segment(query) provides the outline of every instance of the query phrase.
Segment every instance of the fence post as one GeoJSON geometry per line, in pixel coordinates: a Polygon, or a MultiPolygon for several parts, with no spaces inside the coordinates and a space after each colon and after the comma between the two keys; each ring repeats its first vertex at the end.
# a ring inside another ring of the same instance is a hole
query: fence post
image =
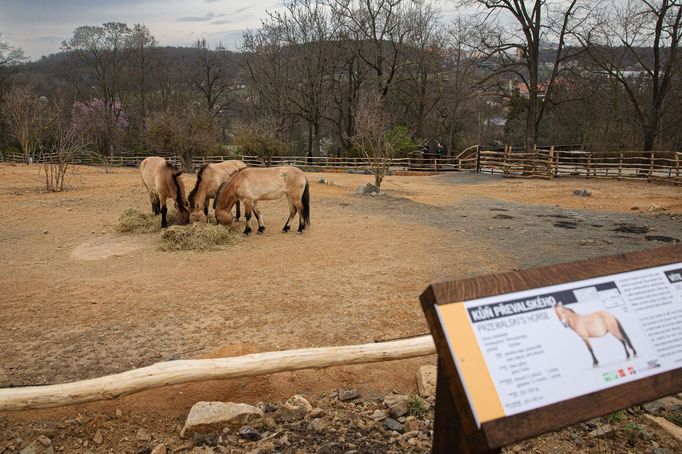
{"type": "Polygon", "coordinates": [[[550,147],[548,159],[547,168],[548,175],[550,178],[554,176],[553,174],[554,150],[554,145],[550,146],[550,147]]]}
{"type": "Polygon", "coordinates": [[[619,160],[618,175],[617,179],[620,180],[622,176],[623,157],[623,152],[620,152],[619,155],[619,160]]]}
{"type": "Polygon", "coordinates": [[[652,152],[651,151],[649,159],[650,158],[648,174],[647,181],[650,182],[652,181],[653,170],[654,164],[654,152],[652,152]]]}
{"type": "Polygon", "coordinates": [[[588,153],[587,170],[587,177],[589,180],[591,173],[591,167],[592,153],[590,152],[588,153]]]}
{"type": "Polygon", "coordinates": [[[480,173],[481,164],[480,161],[481,160],[480,149],[479,145],[477,145],[476,148],[476,173],[480,173]]]}
{"type": "Polygon", "coordinates": [[[679,157],[680,153],[676,151],[675,156],[675,166],[676,170],[675,174],[676,174],[674,185],[678,185],[680,176],[680,170],[679,157]]]}

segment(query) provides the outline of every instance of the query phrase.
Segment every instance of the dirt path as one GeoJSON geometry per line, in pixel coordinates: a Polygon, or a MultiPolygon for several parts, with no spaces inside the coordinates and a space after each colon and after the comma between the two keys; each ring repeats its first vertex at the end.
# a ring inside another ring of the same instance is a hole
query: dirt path
{"type": "MultiPolygon", "coordinates": [[[[148,211],[148,199],[135,169],[118,169],[107,175],[97,168],[80,167],[69,192],[43,193],[37,167],[0,165],[0,264],[0,386],[63,382],[118,372],[164,360],[208,356],[236,348],[257,351],[362,343],[426,333],[427,329],[417,298],[430,281],[470,276],[648,248],[663,244],[652,240],[682,239],[682,188],[637,182],[570,180],[542,181],[509,180],[482,175],[456,174],[425,177],[388,177],[384,184],[385,196],[356,196],[356,186],[372,181],[368,175],[310,174],[313,228],[303,235],[279,233],[288,211],[284,200],[261,204],[267,232],[245,238],[228,250],[208,253],[167,253],[156,250],[157,235],[118,235],[111,228],[123,210],[130,207],[148,211]],[[572,191],[581,187],[592,191],[591,197],[575,197],[572,191]],[[321,175],[335,184],[317,183],[321,175]]],[[[306,390],[318,391],[359,381],[368,388],[411,390],[413,370],[433,357],[378,366],[340,368],[217,384],[200,384],[146,393],[93,409],[127,405],[178,415],[196,400],[215,398],[254,400],[285,397],[306,390]]],[[[187,187],[193,187],[194,176],[184,176],[187,187]]]]}

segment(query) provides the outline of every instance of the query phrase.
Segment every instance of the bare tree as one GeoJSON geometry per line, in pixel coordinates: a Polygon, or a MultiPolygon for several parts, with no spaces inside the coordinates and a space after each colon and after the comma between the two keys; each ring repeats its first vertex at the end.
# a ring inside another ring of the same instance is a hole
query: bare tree
{"type": "MultiPolygon", "coordinates": [[[[654,149],[656,139],[661,131],[661,119],[665,112],[666,105],[675,75],[679,73],[679,48],[682,35],[682,2],[674,0],[627,0],[624,4],[619,2],[610,2],[602,7],[594,17],[594,21],[581,32],[578,36],[599,72],[613,79],[622,86],[635,114],[642,132],[642,148],[646,151],[654,149]]],[[[678,104],[672,108],[679,109],[678,104]]]]}
{"type": "Polygon", "coordinates": [[[157,42],[147,26],[143,24],[135,24],[132,29],[128,38],[126,45],[130,54],[129,61],[130,70],[134,86],[138,96],[139,108],[137,113],[138,119],[137,124],[143,123],[146,116],[148,106],[147,97],[152,78],[152,71],[158,64],[158,60],[156,51],[157,42]]]}
{"type": "Polygon", "coordinates": [[[46,135],[42,152],[42,168],[45,178],[46,190],[54,192],[64,191],[66,179],[75,155],[84,151],[86,143],[84,137],[72,129],[65,112],[63,101],[59,100],[49,108],[49,114],[46,120],[46,135]]]}
{"type": "Polygon", "coordinates": [[[355,112],[356,135],[350,138],[354,145],[359,149],[370,165],[370,170],[375,178],[375,186],[380,187],[384,177],[388,174],[391,162],[400,145],[409,140],[402,128],[394,128],[390,115],[384,108],[384,102],[379,94],[372,93],[362,98],[358,107],[355,112]]]}
{"type": "Polygon", "coordinates": [[[528,1],[506,0],[461,0],[459,4],[468,6],[477,5],[483,9],[484,19],[481,29],[481,52],[489,59],[495,61],[497,67],[495,74],[510,74],[518,78],[525,87],[528,94],[528,103],[526,125],[526,149],[533,149],[537,142],[539,128],[546,104],[550,99],[551,92],[562,65],[574,55],[566,52],[566,36],[576,27],[580,20],[577,16],[579,0],[572,0],[561,5],[544,0],[528,1]],[[550,39],[557,39],[555,57],[549,69],[549,75],[544,81],[540,80],[541,54],[541,42],[550,39]],[[506,26],[497,21],[500,17],[512,21],[506,26]],[[541,90],[541,82],[545,87],[541,90]],[[539,95],[544,90],[544,96],[539,95]]]}
{"type": "Polygon", "coordinates": [[[124,111],[120,108],[116,108],[116,104],[122,102],[126,86],[125,69],[127,62],[127,55],[124,51],[130,41],[131,29],[124,23],[111,22],[98,26],[81,26],[76,28],[72,38],[68,41],[62,41],[62,50],[72,53],[80,64],[84,65],[90,72],[91,79],[86,81],[86,86],[92,88],[91,93],[81,94],[84,99],[96,98],[102,100],[103,108],[99,110],[105,117],[101,123],[105,127],[98,151],[103,155],[110,154],[113,148],[114,142],[115,126],[120,124],[118,116],[124,111]]]}
{"type": "Polygon", "coordinates": [[[259,157],[262,163],[267,167],[271,166],[272,156],[285,152],[288,145],[279,138],[283,135],[277,131],[279,124],[276,118],[268,117],[261,117],[252,121],[243,122],[237,127],[234,142],[239,148],[242,153],[259,157]]]}
{"type": "Polygon", "coordinates": [[[45,127],[47,107],[47,100],[39,95],[31,88],[27,86],[13,86],[5,96],[2,105],[9,132],[19,143],[22,149],[25,161],[28,165],[36,157],[45,127]]]}
{"type": "Polygon", "coordinates": [[[204,100],[207,111],[214,117],[225,111],[234,100],[228,97],[231,83],[226,66],[228,62],[227,50],[221,44],[217,45],[215,49],[211,49],[206,39],[202,38],[197,40],[194,45],[195,53],[195,66],[190,78],[191,86],[197,90],[204,100]]]}

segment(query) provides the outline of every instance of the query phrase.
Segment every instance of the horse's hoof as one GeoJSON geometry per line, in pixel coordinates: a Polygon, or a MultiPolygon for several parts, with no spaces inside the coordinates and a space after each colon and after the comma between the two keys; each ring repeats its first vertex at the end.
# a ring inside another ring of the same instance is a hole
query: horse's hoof
{"type": "Polygon", "coordinates": [[[290,231],[290,227],[288,226],[286,226],[282,228],[282,232],[284,233],[288,233],[290,231]]]}
{"type": "Polygon", "coordinates": [[[251,230],[249,229],[245,230],[244,230],[243,234],[247,236],[249,236],[251,232],[251,230]]]}
{"type": "Polygon", "coordinates": [[[257,231],[258,234],[263,234],[264,230],[264,227],[260,228],[257,231]]]}

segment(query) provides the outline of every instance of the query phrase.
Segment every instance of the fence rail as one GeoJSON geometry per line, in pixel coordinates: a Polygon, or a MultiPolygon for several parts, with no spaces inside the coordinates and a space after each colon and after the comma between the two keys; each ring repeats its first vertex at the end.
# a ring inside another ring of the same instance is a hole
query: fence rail
{"type": "MultiPolygon", "coordinates": [[[[682,183],[681,167],[682,153],[669,151],[644,152],[640,151],[594,152],[579,150],[570,150],[552,147],[538,147],[530,152],[508,146],[496,149],[473,146],[453,156],[443,156],[415,152],[406,157],[390,159],[389,170],[399,170],[425,172],[470,171],[502,175],[517,178],[551,178],[567,176],[589,178],[638,179],[667,182],[677,185],[682,183]]],[[[297,156],[272,156],[269,164],[275,166],[292,165],[306,170],[327,169],[350,170],[369,172],[375,163],[362,157],[319,157],[297,156]]],[[[77,165],[138,166],[149,154],[123,154],[105,157],[92,152],[84,152],[71,157],[70,161],[77,165]]],[[[235,158],[228,156],[197,156],[192,159],[191,166],[195,170],[208,163],[219,162],[235,158]]],[[[263,159],[256,156],[243,155],[238,157],[249,166],[260,167],[267,165],[263,159]]],[[[179,157],[166,153],[153,153],[164,158],[174,164],[180,164],[179,157]]],[[[23,162],[23,157],[15,155],[2,157],[6,162],[23,162]]],[[[49,162],[52,157],[44,156],[44,160],[49,162]]]]}

